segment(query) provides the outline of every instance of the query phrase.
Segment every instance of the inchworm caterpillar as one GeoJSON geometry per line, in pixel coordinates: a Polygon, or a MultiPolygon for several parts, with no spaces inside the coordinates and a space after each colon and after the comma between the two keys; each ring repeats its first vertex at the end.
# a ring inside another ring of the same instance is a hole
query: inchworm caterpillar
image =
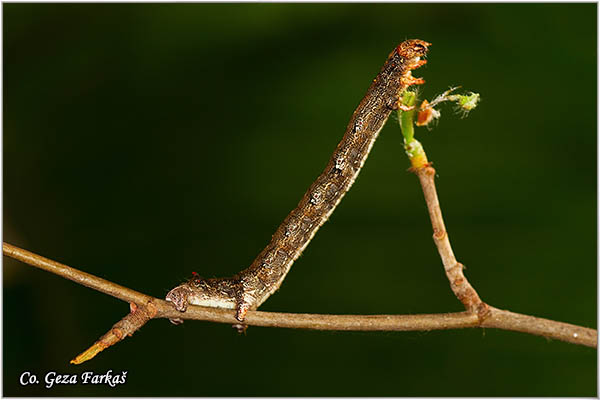
{"type": "Polygon", "coordinates": [[[296,208],[292,210],[275,232],[271,241],[247,269],[230,278],[203,279],[197,276],[171,290],[165,298],[183,313],[189,304],[235,309],[237,320],[242,323],[248,310],[254,310],[279,288],[294,261],[298,258],[320,227],[329,217],[357,177],[379,133],[393,110],[398,108],[400,94],[411,85],[425,83],[422,79],[412,77],[411,71],[427,62],[420,58],[426,55],[429,43],[421,40],[407,40],[398,45],[390,54],[352,116],[343,137],[324,170],[306,192],[296,208]]]}

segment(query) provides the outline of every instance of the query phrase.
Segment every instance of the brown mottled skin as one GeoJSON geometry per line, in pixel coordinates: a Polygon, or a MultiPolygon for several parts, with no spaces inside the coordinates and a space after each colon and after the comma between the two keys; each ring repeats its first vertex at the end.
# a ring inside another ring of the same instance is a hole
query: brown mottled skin
{"type": "Polygon", "coordinates": [[[171,290],[165,299],[172,302],[178,310],[184,312],[189,304],[213,306],[236,309],[236,318],[242,323],[248,310],[256,309],[274,292],[278,289],[291,267],[320,227],[328,218],[344,195],[350,188],[361,169],[376,138],[393,110],[398,108],[399,95],[408,87],[414,84],[423,84],[423,80],[412,77],[411,70],[426,63],[420,58],[426,55],[429,43],[419,40],[407,40],[398,45],[389,55],[381,70],[372,83],[351,118],[345,133],[324,170],[310,187],[297,206],[285,219],[273,235],[271,241],[248,268],[231,278],[207,279],[195,277],[171,290]]]}

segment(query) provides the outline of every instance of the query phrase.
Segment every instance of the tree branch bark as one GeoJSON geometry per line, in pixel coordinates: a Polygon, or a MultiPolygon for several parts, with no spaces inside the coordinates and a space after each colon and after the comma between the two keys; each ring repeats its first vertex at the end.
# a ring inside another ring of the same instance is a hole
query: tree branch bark
{"type": "MultiPolygon", "coordinates": [[[[597,330],[520,314],[489,307],[489,312],[483,320],[476,314],[467,311],[454,313],[406,315],[333,315],[288,313],[249,311],[244,323],[253,326],[350,331],[424,331],[484,327],[522,332],[591,347],[597,347],[597,330]]],[[[195,306],[190,305],[185,313],[178,312],[172,304],[125,287],[46,258],[7,243],[3,243],[3,251],[4,255],[45,270],[116,298],[153,310],[152,318],[175,318],[193,320],[201,320],[233,324],[240,323],[235,318],[233,310],[195,306]]],[[[149,318],[137,320],[133,326],[138,330],[149,318]]],[[[129,328],[126,334],[134,333],[129,328]]]]}
{"type": "Polygon", "coordinates": [[[468,281],[463,273],[464,265],[458,262],[452,249],[443,219],[434,180],[435,176],[435,170],[430,163],[426,163],[425,165],[414,169],[414,170],[420,181],[428,209],[434,234],[433,238],[444,267],[446,275],[450,283],[451,288],[455,295],[463,304],[466,310],[477,315],[482,319],[486,318],[490,310],[488,305],[482,301],[478,294],[468,281]]]}
{"type": "Polygon", "coordinates": [[[4,255],[38,268],[42,269],[100,292],[130,303],[144,304],[153,300],[153,297],[147,295],[76,269],[4,242],[3,243],[3,253],[4,255]]]}

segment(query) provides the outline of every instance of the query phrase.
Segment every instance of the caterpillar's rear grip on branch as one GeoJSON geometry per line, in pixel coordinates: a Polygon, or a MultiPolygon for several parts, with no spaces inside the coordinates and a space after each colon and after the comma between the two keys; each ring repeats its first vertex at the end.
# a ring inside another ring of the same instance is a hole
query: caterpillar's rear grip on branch
{"type": "Polygon", "coordinates": [[[401,94],[410,86],[424,83],[424,79],[412,77],[412,71],[426,63],[423,58],[427,53],[430,43],[416,39],[402,42],[390,54],[353,114],[342,138],[324,170],[310,187],[294,210],[288,215],[272,237],[271,241],[248,268],[231,278],[205,279],[196,276],[171,290],[165,299],[172,302],[178,310],[185,312],[188,304],[227,308],[235,308],[237,321],[243,322],[248,310],[254,310],[279,288],[293,264],[351,187],[365,162],[377,137],[393,110],[399,107],[401,94]]]}

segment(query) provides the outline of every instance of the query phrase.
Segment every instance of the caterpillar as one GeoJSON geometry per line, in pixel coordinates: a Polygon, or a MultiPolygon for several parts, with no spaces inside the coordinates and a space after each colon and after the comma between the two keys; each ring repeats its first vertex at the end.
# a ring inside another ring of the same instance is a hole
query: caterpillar
{"type": "MultiPolygon", "coordinates": [[[[413,77],[411,71],[425,64],[426,60],[422,59],[426,54],[431,43],[416,39],[404,41],[392,51],[351,117],[342,140],[337,146],[324,170],[309,188],[298,204],[283,221],[274,234],[271,241],[259,254],[249,267],[232,277],[204,279],[195,274],[190,280],[179,285],[168,292],[166,300],[172,302],[177,310],[185,312],[189,304],[234,309],[236,319],[242,324],[248,311],[256,309],[279,288],[293,264],[351,187],[365,162],[372,146],[392,111],[399,108],[399,95],[410,86],[424,83],[423,79],[413,77]]],[[[182,320],[171,320],[178,324],[182,320]]]]}

